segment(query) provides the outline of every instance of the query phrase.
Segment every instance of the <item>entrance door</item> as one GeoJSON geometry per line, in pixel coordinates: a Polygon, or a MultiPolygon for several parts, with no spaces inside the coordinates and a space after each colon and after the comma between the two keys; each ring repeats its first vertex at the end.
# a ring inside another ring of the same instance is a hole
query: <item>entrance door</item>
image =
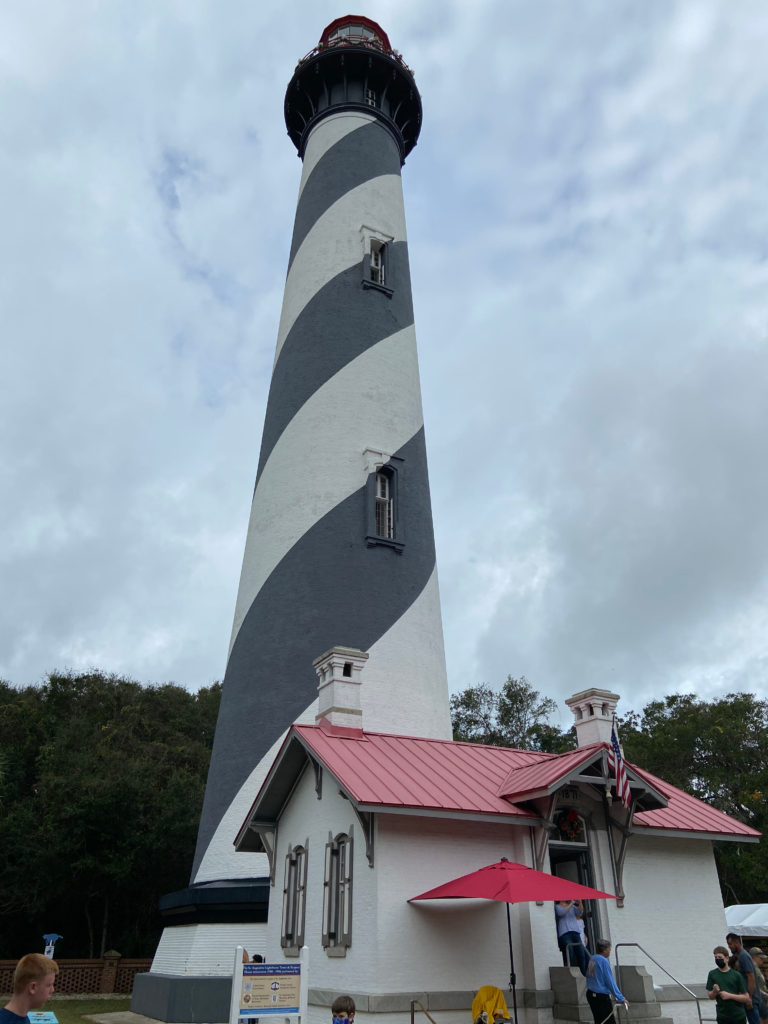
{"type": "MultiPolygon", "coordinates": [[[[550,870],[552,875],[594,888],[589,850],[586,846],[577,849],[576,844],[566,843],[561,844],[550,842],[549,850],[550,858],[550,870]]],[[[596,951],[595,941],[598,936],[599,926],[595,901],[584,901],[584,919],[588,946],[590,953],[596,951]]]]}

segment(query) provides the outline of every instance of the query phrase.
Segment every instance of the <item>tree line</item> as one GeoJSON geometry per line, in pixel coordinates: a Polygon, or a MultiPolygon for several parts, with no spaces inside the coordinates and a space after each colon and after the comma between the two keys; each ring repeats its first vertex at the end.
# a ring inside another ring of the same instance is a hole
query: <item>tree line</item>
{"type": "MultiPolygon", "coordinates": [[[[127,956],[153,955],[163,926],[157,908],[159,898],[188,884],[221,691],[219,683],[192,693],[177,685],[143,686],[132,680],[95,671],[81,674],[51,673],[42,684],[20,688],[0,680],[0,835],[4,852],[0,860],[0,958],[11,958],[42,947],[42,934],[56,931],[64,936],[56,950],[60,956],[97,956],[112,948],[127,956]]],[[[749,694],[730,694],[708,703],[692,695],[665,697],[619,719],[618,724],[627,759],[765,833],[768,829],[768,704],[749,694]]],[[[576,745],[573,729],[561,730],[550,721],[558,706],[523,679],[508,678],[498,691],[485,684],[468,688],[450,699],[455,739],[562,753],[576,745]]],[[[725,903],[768,902],[768,845],[714,844],[725,903]]]]}
{"type": "Polygon", "coordinates": [[[131,680],[95,671],[83,675],[51,673],[42,685],[19,688],[0,681],[0,834],[4,854],[0,858],[0,957],[11,958],[42,947],[42,934],[55,931],[63,936],[56,950],[60,956],[96,956],[113,947],[126,956],[152,955],[162,929],[157,908],[159,896],[188,884],[220,697],[220,683],[192,693],[177,685],[143,686],[131,680]]]}

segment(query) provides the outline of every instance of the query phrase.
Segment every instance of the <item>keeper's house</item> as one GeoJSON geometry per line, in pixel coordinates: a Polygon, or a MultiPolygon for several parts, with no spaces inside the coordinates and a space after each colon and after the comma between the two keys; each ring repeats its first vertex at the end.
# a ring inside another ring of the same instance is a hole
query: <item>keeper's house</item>
{"type": "MultiPolygon", "coordinates": [[[[472,995],[482,983],[507,987],[510,966],[504,906],[495,902],[460,900],[408,903],[417,894],[504,857],[616,894],[616,899],[592,901],[587,910],[588,938],[606,937],[620,946],[621,984],[633,1007],[633,1019],[674,1017],[676,1022],[697,1020],[695,1002],[652,962],[650,954],[676,979],[702,994],[714,944],[722,942],[726,930],[712,841],[759,842],[759,833],[633,765],[626,765],[633,800],[629,812],[616,798],[608,758],[611,722],[618,695],[592,688],[567,701],[575,716],[579,748],[562,756],[364,730],[361,709],[361,676],[366,656],[338,647],[315,662],[321,680],[318,724],[292,726],[236,839],[236,849],[268,853],[271,887],[266,949],[268,961],[292,960],[306,944],[310,959],[310,1019],[325,1023],[330,1002],[339,992],[350,992],[358,1004],[358,1018],[389,1024],[409,1020],[411,1001],[416,998],[443,1024],[468,1024],[472,995]],[[698,936],[695,946],[677,941],[681,933],[698,936]]],[[[520,903],[511,912],[520,1021],[528,1024],[590,1018],[579,971],[562,967],[551,904],[520,903]]]]}

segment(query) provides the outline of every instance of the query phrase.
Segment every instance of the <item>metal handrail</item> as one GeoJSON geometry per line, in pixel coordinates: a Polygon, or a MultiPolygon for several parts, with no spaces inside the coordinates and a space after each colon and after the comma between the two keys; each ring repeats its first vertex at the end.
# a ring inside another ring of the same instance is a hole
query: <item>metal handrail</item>
{"type": "Polygon", "coordinates": [[[419,1000],[412,1000],[410,1004],[410,1016],[411,1024],[415,1024],[415,1008],[419,1007],[422,1012],[426,1015],[431,1024],[436,1024],[435,1020],[424,1006],[419,1000]]]}
{"type": "Polygon", "coordinates": [[[566,954],[566,966],[571,966],[580,967],[576,964],[570,963],[571,958],[570,953],[571,949],[575,949],[581,947],[585,952],[587,959],[589,959],[590,954],[588,949],[581,940],[577,941],[568,942],[562,951],[566,954]]]}
{"type": "Polygon", "coordinates": [[[336,48],[351,47],[374,49],[397,62],[414,78],[414,73],[399,52],[393,49],[388,49],[375,39],[360,36],[358,37],[343,37],[319,44],[297,62],[297,68],[303,65],[312,58],[323,52],[336,48]]]}
{"type": "Polygon", "coordinates": [[[624,946],[637,948],[673,981],[676,985],[685,990],[695,1002],[698,1016],[700,1024],[704,1022],[713,1020],[713,1018],[703,1018],[701,1012],[701,1008],[699,1004],[702,997],[698,997],[689,987],[676,978],[640,944],[635,942],[624,942],[615,944],[614,953],[617,972],[620,967],[618,949],[624,946]]]}

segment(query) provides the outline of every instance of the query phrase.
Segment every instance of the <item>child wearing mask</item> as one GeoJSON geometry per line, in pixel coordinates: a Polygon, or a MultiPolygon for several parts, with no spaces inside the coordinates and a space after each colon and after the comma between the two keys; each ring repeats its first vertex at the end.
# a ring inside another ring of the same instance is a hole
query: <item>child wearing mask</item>
{"type": "Polygon", "coordinates": [[[716,968],[710,971],[706,983],[709,999],[716,1001],[716,1017],[718,1024],[746,1024],[746,1007],[749,997],[743,976],[737,971],[731,968],[728,963],[729,951],[726,947],[718,946],[713,950],[716,968]]]}

